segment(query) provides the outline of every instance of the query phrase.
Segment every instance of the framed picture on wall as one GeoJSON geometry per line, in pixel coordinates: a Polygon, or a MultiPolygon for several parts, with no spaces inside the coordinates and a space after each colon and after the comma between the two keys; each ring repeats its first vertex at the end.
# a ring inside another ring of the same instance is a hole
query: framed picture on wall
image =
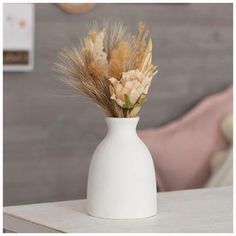
{"type": "Polygon", "coordinates": [[[33,70],[34,64],[34,4],[4,4],[3,11],[3,67],[4,71],[29,71],[33,70]]]}

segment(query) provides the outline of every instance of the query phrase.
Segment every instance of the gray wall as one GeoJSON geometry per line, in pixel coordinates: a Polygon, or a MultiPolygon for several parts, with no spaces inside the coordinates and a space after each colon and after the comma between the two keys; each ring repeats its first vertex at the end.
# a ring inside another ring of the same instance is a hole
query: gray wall
{"type": "Polygon", "coordinates": [[[233,35],[232,26],[232,4],[97,4],[95,8],[87,13],[76,15],[66,14],[53,4],[36,4],[35,47],[35,70],[30,73],[4,73],[4,205],[11,205],[82,198],[86,197],[86,185],[89,162],[94,149],[105,134],[105,125],[103,114],[93,105],[57,80],[52,68],[56,53],[59,49],[73,42],[86,31],[86,24],[95,19],[100,22],[106,17],[113,17],[121,19],[133,29],[140,19],[146,22],[150,29],[154,47],[154,60],[159,66],[159,78],[153,81],[148,102],[144,106],[140,115],[141,119],[139,128],[157,127],[178,117],[188,110],[204,97],[223,89],[232,82],[232,39],[233,35]]]}

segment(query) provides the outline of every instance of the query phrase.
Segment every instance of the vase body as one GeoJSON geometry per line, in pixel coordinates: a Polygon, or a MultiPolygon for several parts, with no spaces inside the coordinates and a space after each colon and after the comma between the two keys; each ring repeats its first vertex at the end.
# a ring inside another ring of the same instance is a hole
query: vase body
{"type": "Polygon", "coordinates": [[[150,152],[138,136],[136,132],[136,128],[139,118],[138,116],[134,118],[105,118],[108,126],[108,132],[106,136],[96,149],[91,160],[89,171],[87,191],[87,208],[88,214],[97,217],[113,219],[134,219],[148,217],[155,215],[157,210],[156,193],[156,182],[154,164],[150,152]]]}

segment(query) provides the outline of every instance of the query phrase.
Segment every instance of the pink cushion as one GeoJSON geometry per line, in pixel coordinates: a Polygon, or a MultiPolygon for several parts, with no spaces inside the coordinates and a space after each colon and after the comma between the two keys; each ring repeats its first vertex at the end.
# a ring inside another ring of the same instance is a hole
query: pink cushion
{"type": "Polygon", "coordinates": [[[159,128],[139,131],[139,134],[141,138],[148,147],[152,154],[156,170],[157,181],[159,190],[162,191],[167,191],[202,187],[209,178],[209,160],[214,153],[227,147],[227,142],[220,132],[219,125],[224,116],[232,110],[233,95],[232,86],[222,92],[208,97],[183,117],[171,123],[159,128]]]}

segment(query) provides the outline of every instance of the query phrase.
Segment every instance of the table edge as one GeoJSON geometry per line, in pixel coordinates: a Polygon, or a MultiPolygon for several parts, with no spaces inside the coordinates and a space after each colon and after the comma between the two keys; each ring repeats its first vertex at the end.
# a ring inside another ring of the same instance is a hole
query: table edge
{"type": "Polygon", "coordinates": [[[66,233],[65,231],[59,230],[55,228],[44,225],[30,220],[22,218],[23,217],[16,216],[13,214],[8,213],[4,212],[3,215],[3,227],[4,229],[19,233],[27,233],[31,232],[32,234],[32,231],[27,232],[27,231],[36,227],[37,228],[37,232],[39,232],[39,229],[41,232],[54,233],[66,233]],[[21,228],[28,229],[23,231],[25,232],[19,232],[19,227],[14,225],[16,224],[21,225],[21,228]]]}

